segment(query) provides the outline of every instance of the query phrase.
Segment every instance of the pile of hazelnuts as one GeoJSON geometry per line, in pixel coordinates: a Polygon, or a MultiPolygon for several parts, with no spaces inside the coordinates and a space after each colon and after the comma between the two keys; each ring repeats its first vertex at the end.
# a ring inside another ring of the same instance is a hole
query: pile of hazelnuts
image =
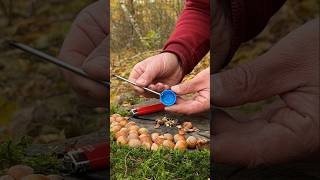
{"type": "Polygon", "coordinates": [[[192,122],[184,122],[182,127],[178,132],[178,134],[173,135],[169,133],[161,134],[157,132],[149,133],[148,129],[141,127],[141,128],[133,121],[129,121],[129,117],[123,117],[118,114],[114,114],[110,116],[110,129],[114,134],[114,139],[118,144],[123,145],[127,145],[130,147],[135,148],[142,147],[148,150],[152,150],[156,151],[161,147],[183,151],[187,149],[199,149],[204,147],[208,142],[206,139],[201,138],[197,138],[193,136],[188,136],[186,139],[186,133],[185,129],[192,128],[192,122]]]}

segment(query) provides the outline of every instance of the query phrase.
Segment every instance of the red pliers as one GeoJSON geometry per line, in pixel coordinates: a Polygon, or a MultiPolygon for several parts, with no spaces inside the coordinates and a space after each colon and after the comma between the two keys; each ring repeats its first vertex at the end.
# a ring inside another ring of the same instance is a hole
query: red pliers
{"type": "Polygon", "coordinates": [[[161,103],[160,104],[156,104],[148,106],[144,106],[135,108],[136,109],[131,109],[131,111],[130,111],[134,117],[135,116],[144,115],[153,113],[161,111],[163,111],[165,107],[165,105],[161,103]]]}

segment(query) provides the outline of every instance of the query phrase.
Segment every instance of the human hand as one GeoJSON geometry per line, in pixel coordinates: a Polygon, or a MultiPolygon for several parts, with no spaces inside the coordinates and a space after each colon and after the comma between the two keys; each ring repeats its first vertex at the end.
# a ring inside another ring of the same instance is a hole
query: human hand
{"type": "MultiPolygon", "coordinates": [[[[106,81],[109,80],[109,71],[107,51],[109,47],[109,30],[107,21],[109,20],[107,16],[107,5],[110,3],[105,0],[101,0],[94,3],[82,10],[74,22],[69,33],[66,38],[59,54],[59,58],[68,63],[80,68],[84,71],[91,77],[98,80],[102,80],[106,81]]],[[[83,101],[94,106],[105,106],[108,104],[107,99],[108,92],[107,88],[95,82],[82,77],[70,72],[63,70],[63,74],[65,78],[72,87],[78,94],[83,101]]]]}
{"type": "MultiPolygon", "coordinates": [[[[134,82],[138,85],[143,87],[147,87],[158,92],[162,92],[163,90],[168,89],[173,85],[177,84],[182,80],[183,76],[183,72],[176,55],[168,52],[166,52],[150,57],[136,64],[130,74],[129,79],[134,82]]],[[[134,86],[134,89],[137,94],[143,95],[147,97],[151,97],[153,96],[146,92],[141,88],[134,86]]]]}
{"type": "Polygon", "coordinates": [[[210,109],[210,69],[208,68],[198,73],[194,78],[190,80],[174,86],[170,88],[178,95],[184,95],[193,93],[194,95],[192,99],[185,99],[178,97],[177,100],[176,104],[173,105],[165,108],[166,111],[185,114],[192,114],[201,112],[206,111],[210,109]]]}
{"type": "Polygon", "coordinates": [[[211,96],[214,105],[227,107],[241,105],[246,103],[259,101],[276,95],[280,96],[281,100],[267,108],[265,110],[253,117],[245,117],[243,121],[238,117],[233,117],[221,111],[215,111],[213,118],[212,133],[213,158],[215,162],[245,165],[251,167],[263,164],[268,164],[286,162],[320,154],[319,95],[319,18],[306,24],[292,32],[275,45],[271,50],[253,61],[230,70],[224,71],[213,75],[213,90],[211,96]]]}

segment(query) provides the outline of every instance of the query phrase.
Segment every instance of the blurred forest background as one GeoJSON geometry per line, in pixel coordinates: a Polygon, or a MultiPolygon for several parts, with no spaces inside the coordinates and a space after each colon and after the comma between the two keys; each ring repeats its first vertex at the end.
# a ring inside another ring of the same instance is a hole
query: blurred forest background
{"type": "MultiPolygon", "coordinates": [[[[184,6],[185,0],[173,0],[169,1],[165,0],[111,0],[111,22],[110,26],[111,34],[111,59],[110,72],[120,75],[124,77],[128,77],[134,65],[143,60],[160,52],[163,46],[174,29],[177,20],[184,6]]],[[[111,79],[111,94],[110,92],[111,107],[116,108],[120,105],[125,108],[130,107],[131,105],[143,102],[145,98],[136,96],[133,92],[132,87],[126,83],[119,81],[116,79],[111,79]]],[[[209,53],[204,59],[186,79],[193,77],[196,73],[209,66],[209,53]]]]}
{"type": "Polygon", "coordinates": [[[104,111],[87,107],[81,104],[75,94],[64,80],[58,68],[51,64],[44,62],[33,56],[11,47],[6,44],[4,40],[15,40],[26,44],[55,56],[57,56],[64,39],[73,21],[78,13],[84,8],[95,1],[93,0],[31,0],[27,1],[23,0],[0,0],[0,142],[9,137],[15,137],[27,135],[31,137],[34,143],[47,143],[60,141],[67,138],[89,133],[101,128],[105,122],[104,111]]]}
{"type": "MultiPolygon", "coordinates": [[[[174,0],[170,1],[162,0],[111,0],[111,67],[110,72],[127,77],[135,64],[143,60],[160,52],[162,47],[174,29],[178,17],[184,6],[184,0],[174,0]]],[[[254,59],[269,50],[273,45],[290,32],[306,22],[319,16],[319,1],[315,0],[287,0],[283,7],[273,16],[265,29],[257,37],[241,46],[230,63],[226,68],[231,68],[254,59]]],[[[111,107],[115,108],[119,105],[126,107],[144,101],[144,97],[137,97],[133,92],[131,87],[125,83],[111,78],[111,107]]],[[[263,102],[247,104],[239,107],[232,108],[231,110],[240,111],[246,113],[253,113],[261,110],[262,105],[273,102],[274,97],[263,102]]],[[[184,80],[192,78],[196,74],[203,69],[209,66],[209,54],[208,54],[184,80]]]]}

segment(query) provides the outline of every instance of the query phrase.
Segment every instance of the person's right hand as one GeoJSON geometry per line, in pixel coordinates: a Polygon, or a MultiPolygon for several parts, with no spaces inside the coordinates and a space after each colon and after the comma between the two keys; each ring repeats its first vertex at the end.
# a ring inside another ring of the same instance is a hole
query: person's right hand
{"type": "MultiPolygon", "coordinates": [[[[107,49],[109,48],[109,33],[107,12],[109,1],[105,0],[100,0],[90,5],[81,11],[73,23],[69,33],[68,34],[65,39],[62,47],[60,51],[59,58],[64,61],[83,70],[85,72],[92,78],[97,80],[108,81],[109,79],[109,69],[107,49]]],[[[108,91],[107,87],[68,71],[63,70],[63,74],[66,80],[77,93],[82,101],[88,105],[97,106],[106,106],[110,103],[108,101],[107,103],[108,91]]]]}
{"type": "MultiPolygon", "coordinates": [[[[168,52],[165,52],[160,54],[150,57],[136,64],[130,74],[129,79],[134,82],[138,85],[143,87],[147,87],[158,92],[162,92],[163,90],[168,89],[173,85],[175,85],[181,81],[183,77],[183,71],[178,59],[176,55],[168,52]]],[[[150,98],[150,94],[146,92],[141,88],[134,86],[134,89],[137,94],[143,95],[150,98]]]]}

